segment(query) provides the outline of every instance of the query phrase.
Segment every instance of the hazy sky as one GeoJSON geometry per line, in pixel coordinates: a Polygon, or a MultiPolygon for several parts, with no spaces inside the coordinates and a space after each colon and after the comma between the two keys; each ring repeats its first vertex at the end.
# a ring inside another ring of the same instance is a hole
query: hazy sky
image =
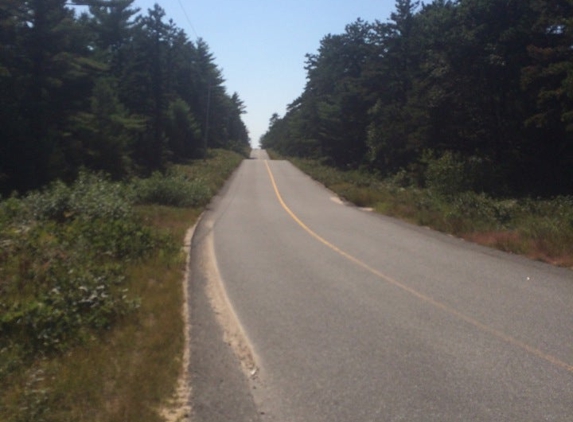
{"type": "Polygon", "coordinates": [[[317,52],[320,40],[326,35],[343,33],[345,26],[360,18],[369,21],[379,20],[386,21],[394,9],[395,0],[159,0],[136,0],[134,4],[145,12],[157,2],[166,12],[166,19],[170,18],[194,40],[199,36],[206,41],[215,57],[215,61],[223,73],[229,95],[236,91],[248,109],[243,119],[248,128],[253,146],[257,146],[259,138],[267,129],[270,117],[274,112],[284,115],[287,106],[302,93],[306,81],[304,68],[305,54],[317,52]]]}

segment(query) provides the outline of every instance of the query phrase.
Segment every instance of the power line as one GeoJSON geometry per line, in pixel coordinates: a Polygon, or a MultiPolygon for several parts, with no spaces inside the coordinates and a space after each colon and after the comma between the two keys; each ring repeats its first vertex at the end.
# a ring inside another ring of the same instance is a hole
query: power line
{"type": "Polygon", "coordinates": [[[178,2],[188,23],[196,38],[200,38],[199,37],[187,13],[185,8],[182,3],[181,0],[178,0],[178,2]]]}

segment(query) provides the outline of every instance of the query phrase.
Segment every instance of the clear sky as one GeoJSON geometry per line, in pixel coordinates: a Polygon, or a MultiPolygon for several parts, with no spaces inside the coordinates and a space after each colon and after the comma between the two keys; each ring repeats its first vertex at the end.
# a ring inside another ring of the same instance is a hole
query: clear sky
{"type": "Polygon", "coordinates": [[[266,132],[271,115],[275,112],[282,116],[286,110],[286,106],[293,101],[304,91],[306,73],[304,69],[305,54],[317,52],[320,41],[326,34],[341,34],[346,26],[359,18],[372,22],[376,19],[386,22],[394,8],[395,0],[158,0],[136,0],[134,6],[139,7],[145,14],[156,2],[165,10],[167,19],[173,19],[177,26],[184,30],[193,41],[200,37],[206,41],[215,57],[215,62],[223,72],[229,94],[237,92],[245,104],[247,113],[242,117],[250,133],[252,147],[257,147],[260,136],[266,132]]]}

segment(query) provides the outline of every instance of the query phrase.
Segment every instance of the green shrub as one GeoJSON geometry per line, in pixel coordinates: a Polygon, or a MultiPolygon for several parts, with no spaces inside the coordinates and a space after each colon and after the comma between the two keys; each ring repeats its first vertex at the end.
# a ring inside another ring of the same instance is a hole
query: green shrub
{"type": "Polygon", "coordinates": [[[119,183],[110,182],[106,177],[99,174],[93,174],[82,172],[72,186],[69,199],[69,212],[74,216],[92,219],[107,219],[116,220],[128,218],[132,215],[132,207],[125,186],[119,183]]]}
{"type": "Polygon", "coordinates": [[[519,201],[519,217],[520,232],[527,238],[533,241],[540,248],[555,256],[573,254],[573,197],[559,197],[549,200],[544,200],[526,199],[519,201]]]}
{"type": "Polygon", "coordinates": [[[485,192],[492,193],[501,193],[505,188],[495,181],[504,179],[498,174],[500,169],[495,169],[488,160],[478,156],[464,157],[460,154],[447,151],[437,158],[432,152],[426,152],[422,160],[422,164],[425,164],[426,168],[424,175],[426,187],[438,194],[447,197],[461,193],[471,191],[479,193],[485,192]]]}
{"type": "Polygon", "coordinates": [[[48,220],[62,221],[73,218],[106,218],[119,219],[132,214],[131,205],[126,194],[126,189],[122,184],[110,182],[105,176],[98,174],[92,174],[82,171],[73,185],[69,186],[60,181],[54,182],[44,191],[31,193],[24,200],[24,205],[32,217],[39,220],[48,220]]]}
{"type": "MultiPolygon", "coordinates": [[[[132,215],[131,205],[136,190],[131,184],[119,185],[109,183],[105,177],[87,175],[70,186],[58,184],[23,199],[13,198],[0,202],[0,392],[0,421],[84,420],[86,414],[95,420],[157,420],[160,404],[170,396],[181,366],[179,354],[183,346],[183,329],[180,311],[181,301],[181,270],[184,262],[180,247],[180,238],[200,209],[176,209],[160,206],[134,207],[132,215]],[[130,264],[129,260],[138,260],[137,265],[130,264]]],[[[176,166],[189,179],[207,180],[212,191],[219,188],[242,157],[227,151],[215,151],[212,159],[194,161],[192,166],[176,166]]]]}
{"type": "Polygon", "coordinates": [[[393,176],[382,180],[370,173],[357,171],[342,171],[325,165],[317,160],[289,158],[300,169],[350,201],[360,205],[369,204],[379,212],[431,227],[438,230],[457,235],[511,252],[526,254],[531,257],[571,267],[573,260],[573,197],[560,197],[549,200],[533,199],[500,199],[484,192],[503,193],[504,186],[492,188],[493,181],[500,178],[494,175],[500,169],[492,169],[491,164],[485,159],[477,157],[464,158],[449,151],[437,159],[432,153],[427,153],[419,168],[399,172],[393,176]],[[420,188],[418,176],[424,174],[426,188],[420,188]]]}
{"type": "Polygon", "coordinates": [[[42,292],[32,299],[17,301],[9,305],[2,304],[2,313],[0,317],[0,348],[8,347],[15,340],[25,347],[26,354],[34,354],[65,350],[70,346],[79,342],[93,329],[98,330],[109,328],[116,319],[137,307],[138,300],[128,298],[126,291],[117,287],[124,280],[119,267],[81,269],[76,266],[69,267],[63,262],[59,262],[65,267],[50,272],[58,279],[49,280],[52,288],[42,292]]]}
{"type": "Polygon", "coordinates": [[[426,158],[427,167],[425,175],[427,187],[439,194],[449,196],[465,192],[471,188],[471,184],[467,177],[465,163],[461,161],[460,157],[450,152],[445,152],[441,157],[437,158],[430,156],[426,158]]]}
{"type": "MultiPolygon", "coordinates": [[[[64,350],[88,337],[89,333],[108,328],[119,318],[137,307],[137,298],[131,297],[123,287],[125,262],[146,256],[158,248],[176,248],[173,240],[155,233],[136,218],[124,185],[110,182],[105,176],[82,173],[74,184],[67,186],[60,182],[52,183],[45,191],[32,193],[22,199],[12,198],[0,203],[0,318],[0,356],[11,356],[12,362],[17,362],[16,355],[23,359],[28,356],[64,350]]],[[[12,363],[0,369],[6,372],[18,365],[12,363]]]]}
{"type": "Polygon", "coordinates": [[[185,175],[178,173],[173,173],[165,175],[157,172],[147,179],[140,179],[133,182],[133,191],[134,201],[138,204],[154,204],[179,207],[190,207],[203,205],[207,203],[211,197],[211,192],[206,183],[201,179],[190,180],[185,175]]]}
{"type": "Polygon", "coordinates": [[[143,257],[169,241],[155,233],[148,227],[143,226],[135,217],[121,219],[105,219],[101,218],[89,220],[79,219],[68,226],[63,241],[74,244],[74,248],[93,260],[99,261],[103,259],[129,260],[143,257]]]}
{"type": "Polygon", "coordinates": [[[47,189],[41,192],[31,192],[24,200],[23,205],[28,211],[28,215],[38,220],[47,220],[64,221],[69,211],[69,204],[71,189],[61,181],[55,181],[47,189]]]}
{"type": "Polygon", "coordinates": [[[0,259],[2,268],[0,276],[9,281],[2,285],[2,299],[0,303],[0,349],[9,349],[15,344],[23,345],[25,355],[63,350],[85,338],[89,330],[99,330],[109,327],[118,318],[136,307],[137,299],[132,297],[121,287],[124,281],[123,266],[119,264],[120,259],[145,255],[157,242],[149,230],[138,227],[134,220],[77,219],[66,224],[48,221],[34,223],[26,227],[16,226],[1,233],[2,237],[0,259]]]}
{"type": "Polygon", "coordinates": [[[510,200],[506,201],[496,200],[482,193],[464,192],[451,197],[451,205],[454,214],[458,217],[473,220],[476,225],[483,224],[489,225],[493,228],[502,228],[509,224],[513,217],[516,211],[515,202],[510,200]]]}

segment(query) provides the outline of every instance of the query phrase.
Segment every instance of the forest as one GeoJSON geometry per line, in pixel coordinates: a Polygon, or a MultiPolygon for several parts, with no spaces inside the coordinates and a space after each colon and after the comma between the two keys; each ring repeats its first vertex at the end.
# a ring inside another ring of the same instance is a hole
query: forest
{"type": "Polygon", "coordinates": [[[496,195],[550,196],[573,193],[573,0],[436,0],[429,2],[398,0],[388,21],[367,22],[360,19],[348,25],[342,34],[324,36],[317,52],[306,56],[307,83],[302,94],[289,105],[284,116],[273,114],[267,133],[262,136],[261,145],[284,155],[313,158],[342,169],[361,169],[386,177],[401,175],[420,187],[424,185],[425,170],[430,163],[457,169],[456,182],[471,190],[496,195]]]}
{"type": "Polygon", "coordinates": [[[237,94],[227,94],[223,76],[205,40],[191,41],[157,5],[144,12],[134,7],[134,0],[0,0],[0,420],[5,422],[93,420],[150,422],[164,420],[160,413],[170,403],[182,368],[185,334],[183,313],[186,257],[181,248],[187,230],[245,156],[250,140],[242,118],[246,108],[237,94]]]}
{"type": "Polygon", "coordinates": [[[230,95],[225,90],[223,77],[206,42],[200,38],[194,42],[171,20],[166,20],[164,10],[158,5],[144,13],[132,6],[135,0],[0,0],[0,193],[4,196],[39,188],[54,180],[73,181],[83,169],[106,173],[116,180],[131,176],[143,176],[165,169],[169,164],[203,156],[208,148],[241,149],[249,144],[249,136],[241,116],[246,110],[237,93],[230,95]]]}

